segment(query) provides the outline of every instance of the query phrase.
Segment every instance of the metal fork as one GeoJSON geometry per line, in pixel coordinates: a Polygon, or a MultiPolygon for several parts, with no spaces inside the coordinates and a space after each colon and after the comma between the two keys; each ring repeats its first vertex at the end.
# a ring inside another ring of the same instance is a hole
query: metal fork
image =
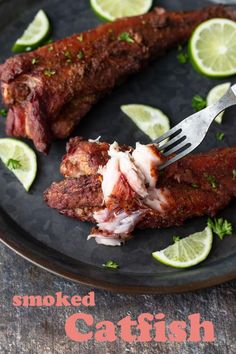
{"type": "Polygon", "coordinates": [[[236,105],[236,84],[232,85],[224,96],[218,100],[215,104],[211,105],[204,109],[186,118],[174,127],[154,141],[154,143],[159,144],[166,139],[170,137],[169,141],[163,145],[158,147],[159,151],[162,151],[164,156],[167,157],[172,154],[177,154],[171,158],[160,166],[158,170],[161,170],[182,158],[188,154],[196,148],[203,140],[211,124],[219,113],[231,106],[236,105]]]}

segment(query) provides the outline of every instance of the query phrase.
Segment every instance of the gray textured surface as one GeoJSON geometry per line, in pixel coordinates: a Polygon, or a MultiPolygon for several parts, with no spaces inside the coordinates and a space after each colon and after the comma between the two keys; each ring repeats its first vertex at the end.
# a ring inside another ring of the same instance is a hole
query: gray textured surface
{"type": "Polygon", "coordinates": [[[73,295],[77,294],[84,295],[93,289],[62,279],[36,267],[18,256],[4,246],[0,244],[0,309],[1,313],[0,334],[0,354],[52,354],[56,353],[65,354],[73,353],[84,354],[116,354],[137,353],[150,354],[154,353],[169,354],[236,354],[236,281],[193,293],[170,295],[138,295],[134,296],[114,294],[105,291],[95,290],[96,307],[78,309],[74,307],[66,308],[16,308],[11,305],[13,295],[39,294],[43,295],[50,294],[60,291],[67,295],[73,295]],[[214,322],[217,340],[213,343],[168,343],[162,344],[153,342],[132,344],[119,340],[113,343],[94,343],[93,341],[82,344],[74,343],[66,337],[64,329],[65,320],[71,315],[80,311],[93,314],[96,322],[106,319],[115,322],[129,314],[135,319],[142,312],[158,313],[163,312],[169,320],[185,320],[189,314],[200,312],[203,318],[214,322]]]}

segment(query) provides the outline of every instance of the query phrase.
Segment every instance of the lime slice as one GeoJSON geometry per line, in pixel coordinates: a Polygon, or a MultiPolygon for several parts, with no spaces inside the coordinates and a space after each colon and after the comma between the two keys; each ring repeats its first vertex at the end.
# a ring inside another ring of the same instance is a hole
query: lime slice
{"type": "Polygon", "coordinates": [[[96,15],[105,20],[112,21],[118,18],[134,16],[141,15],[145,13],[149,10],[152,5],[153,0],[125,0],[90,0],[90,4],[96,15]]]}
{"type": "MultiPolygon", "coordinates": [[[[231,84],[230,82],[225,82],[227,83],[220,84],[213,87],[209,92],[206,99],[207,101],[207,106],[211,105],[218,101],[228,90],[230,88],[231,84]]],[[[222,123],[222,119],[224,112],[223,110],[215,119],[215,121],[220,124],[222,123]]]]}
{"type": "Polygon", "coordinates": [[[28,191],[34,180],[36,175],[37,169],[37,164],[35,152],[27,145],[19,140],[8,138],[2,138],[0,141],[0,158],[5,165],[10,169],[23,185],[26,190],[28,191]]]}
{"type": "Polygon", "coordinates": [[[160,110],[149,106],[138,104],[130,104],[128,105],[121,105],[121,109],[138,127],[141,130],[153,140],[157,139],[160,136],[166,132],[170,129],[170,122],[168,117],[160,110]]]}
{"type": "Polygon", "coordinates": [[[226,19],[220,18],[216,18],[204,22],[197,27],[193,33],[190,39],[189,45],[190,57],[193,64],[202,74],[213,77],[224,77],[236,74],[236,22],[226,19]]]}
{"type": "Polygon", "coordinates": [[[50,31],[50,25],[49,20],[46,14],[43,10],[39,10],[34,19],[29,25],[22,35],[15,43],[12,48],[13,53],[14,52],[19,52],[26,51],[29,49],[33,49],[39,46],[47,37],[50,31]]]}
{"type": "Polygon", "coordinates": [[[195,265],[205,260],[207,257],[212,247],[213,235],[212,231],[210,227],[206,227],[203,231],[195,233],[174,243],[174,244],[160,251],[152,253],[153,257],[160,262],[166,265],[177,268],[187,268],[195,265]]]}

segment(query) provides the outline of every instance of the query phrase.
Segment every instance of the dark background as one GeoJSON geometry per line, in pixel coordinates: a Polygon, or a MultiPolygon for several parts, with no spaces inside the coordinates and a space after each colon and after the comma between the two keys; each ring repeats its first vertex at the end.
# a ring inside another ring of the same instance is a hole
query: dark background
{"type": "MultiPolygon", "coordinates": [[[[111,344],[96,344],[96,350],[93,342],[78,345],[67,339],[64,330],[65,319],[71,314],[85,309],[29,308],[15,308],[11,306],[12,296],[16,294],[53,294],[58,291],[71,296],[75,294],[83,295],[92,289],[54,276],[32,265],[1,245],[0,250],[0,309],[1,313],[0,334],[0,353],[102,353],[171,353],[196,354],[201,353],[236,354],[236,307],[235,303],[236,283],[232,282],[211,289],[178,295],[119,295],[96,289],[96,307],[84,311],[94,313],[97,322],[106,319],[116,322],[130,313],[134,319],[142,312],[165,313],[169,320],[186,320],[189,314],[200,312],[203,319],[214,321],[217,339],[214,344],[201,343],[197,344],[158,344],[154,343],[138,344],[127,344],[121,341],[111,344]]],[[[98,105],[81,125],[80,130],[89,137],[91,130],[90,121],[93,125],[93,138],[101,134],[101,125],[104,124],[103,137],[108,139],[113,135],[121,142],[146,138],[128,121],[119,112],[119,106],[127,100],[155,105],[164,110],[172,119],[173,124],[192,112],[191,104],[186,105],[196,93],[204,95],[218,80],[214,82],[195,73],[189,65],[183,66],[176,64],[175,71],[171,72],[176,55],[174,51],[167,56],[154,64],[156,82],[152,72],[148,70],[131,79],[126,92],[123,85],[115,91],[116,101],[109,99],[98,105]],[[112,108],[116,116],[111,125],[107,125],[106,115],[110,114],[112,108]],[[165,88],[169,89],[170,97],[167,104],[165,88]],[[126,124],[125,132],[121,134],[119,128],[126,124]],[[96,120],[97,115],[103,118],[96,120]],[[186,82],[182,82],[184,76],[186,82]],[[168,78],[165,83],[167,72],[168,78]]],[[[85,30],[96,25],[100,21],[91,13],[87,1],[67,1],[61,2],[53,1],[2,1],[0,9],[0,50],[1,61],[11,55],[10,46],[30,21],[37,9],[44,8],[53,20],[53,38],[63,37],[81,29],[85,30]],[[65,20],[69,15],[72,21],[68,24],[65,20]]],[[[29,219],[25,229],[32,230],[45,223],[45,229],[36,237],[44,239],[45,243],[56,248],[65,248],[69,254],[76,255],[76,248],[67,245],[67,240],[64,236],[67,232],[67,226],[73,222],[64,220],[63,229],[58,220],[62,218],[52,211],[49,217],[54,217],[53,232],[54,238],[49,237],[44,214],[36,205],[41,203],[41,197],[36,198],[32,204],[31,197],[48,186],[48,178],[59,179],[58,167],[59,161],[64,149],[65,142],[61,142],[53,149],[56,165],[39,170],[38,182],[33,188],[33,195],[27,195],[19,189],[18,182],[4,171],[1,175],[1,198],[5,200],[4,207],[20,220],[26,220],[31,210],[33,217],[29,219]],[[15,198],[28,206],[20,209],[15,198]],[[8,188],[3,187],[6,179],[8,183],[8,188]]],[[[86,247],[88,253],[83,255],[85,260],[93,255],[92,262],[101,264],[103,260],[109,256],[110,248],[105,251],[105,257],[83,239],[80,242],[81,247],[86,247]]],[[[200,1],[186,1],[155,1],[156,4],[166,5],[170,9],[189,9],[199,6],[200,1]]],[[[228,118],[228,123],[219,129],[225,131],[227,138],[217,146],[235,145],[235,134],[230,125],[234,118],[231,114],[228,118]]],[[[150,259],[141,258],[142,254],[136,254],[140,260],[139,264],[128,262],[134,273],[145,267],[145,271],[151,269],[155,269],[156,265],[148,263],[150,259]]],[[[206,144],[209,148],[215,146],[215,132],[220,128],[216,124],[207,137],[206,144]]],[[[231,251],[226,242],[217,242],[217,252],[223,256],[225,250],[231,251]]],[[[201,228],[205,220],[186,225],[186,233],[197,226],[201,228]]],[[[158,242],[169,243],[171,235],[164,231],[158,242]]],[[[77,230],[69,235],[71,242],[78,242],[77,230]]],[[[40,163],[49,165],[44,157],[40,157],[40,163]]],[[[79,231],[86,233],[89,228],[82,230],[79,226],[79,231]]],[[[3,132],[4,121],[0,125],[3,132]]],[[[235,203],[231,210],[235,213],[235,203]]],[[[163,267],[163,273],[168,268],[163,267]]],[[[221,267],[225,267],[223,261],[221,267]]]]}

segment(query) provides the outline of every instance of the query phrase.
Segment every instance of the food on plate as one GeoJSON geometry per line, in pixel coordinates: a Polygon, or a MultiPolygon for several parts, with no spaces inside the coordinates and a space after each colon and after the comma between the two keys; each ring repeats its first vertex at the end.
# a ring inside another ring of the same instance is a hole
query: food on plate
{"type": "Polygon", "coordinates": [[[164,264],[176,268],[186,268],[191,267],[198,264],[206,259],[210,252],[212,247],[213,237],[212,229],[208,225],[203,231],[197,232],[184,238],[177,241],[175,243],[160,251],[153,252],[152,255],[155,259],[164,264]]]}
{"type": "Polygon", "coordinates": [[[201,22],[214,17],[224,17],[236,20],[236,10],[225,6],[219,5],[188,12],[168,12],[161,8],[157,8],[147,14],[136,17],[121,19],[109,24],[105,24],[93,30],[78,34],[45,46],[31,52],[18,55],[7,60],[0,68],[1,91],[5,105],[9,107],[6,123],[6,131],[8,135],[20,137],[27,137],[33,140],[35,147],[40,151],[47,153],[53,138],[64,138],[69,135],[81,119],[97,101],[132,74],[136,73],[152,60],[162,55],[168,50],[186,41],[190,36],[192,32],[201,22]]]}
{"type": "Polygon", "coordinates": [[[26,29],[23,34],[14,44],[12,48],[12,51],[18,53],[18,52],[27,51],[31,50],[36,48],[45,41],[48,36],[50,32],[50,23],[48,18],[46,14],[43,10],[39,10],[32,22],[29,25],[26,29]]]}
{"type": "Polygon", "coordinates": [[[195,29],[190,39],[189,44],[190,57],[193,64],[202,74],[212,77],[224,77],[236,74],[236,48],[235,44],[236,38],[236,23],[228,19],[220,18],[215,18],[204,22],[195,29]]]}
{"type": "Polygon", "coordinates": [[[18,179],[23,185],[26,191],[29,190],[36,176],[37,170],[37,161],[35,152],[25,143],[15,139],[9,138],[0,138],[0,159],[5,165],[18,179]]]}
{"type": "Polygon", "coordinates": [[[118,18],[134,16],[143,14],[147,12],[151,8],[153,0],[141,0],[137,1],[129,0],[123,1],[125,0],[114,0],[110,1],[104,0],[90,0],[91,7],[98,16],[102,19],[110,21],[113,21],[118,18]]]}
{"type": "Polygon", "coordinates": [[[67,153],[64,157],[61,166],[61,172],[66,178],[59,182],[54,182],[44,195],[46,203],[63,214],[84,221],[89,221],[97,223],[98,227],[92,230],[89,238],[95,238],[97,242],[107,245],[119,245],[129,239],[134,228],[159,228],[180,225],[187,219],[192,217],[206,215],[214,216],[219,210],[224,208],[236,194],[235,172],[236,168],[236,148],[215,149],[209,152],[188,156],[165,169],[162,173],[158,173],[158,166],[166,160],[159,152],[154,144],[144,145],[137,143],[135,149],[127,146],[120,146],[116,143],[110,144],[102,142],[85,141],[77,137],[70,140],[67,146],[67,153]]]}

